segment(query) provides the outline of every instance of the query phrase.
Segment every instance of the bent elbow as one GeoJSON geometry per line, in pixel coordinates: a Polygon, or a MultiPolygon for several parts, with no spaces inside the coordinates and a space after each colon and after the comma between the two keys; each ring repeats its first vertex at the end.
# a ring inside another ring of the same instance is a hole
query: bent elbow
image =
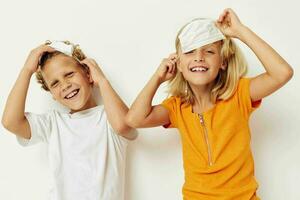
{"type": "Polygon", "coordinates": [[[6,117],[3,117],[1,121],[2,124],[5,129],[14,134],[21,137],[26,139],[30,139],[31,138],[31,134],[30,130],[29,133],[26,128],[24,126],[24,121],[14,120],[12,120],[6,117]]]}
{"type": "Polygon", "coordinates": [[[278,84],[282,86],[286,84],[293,76],[294,75],[294,71],[290,66],[287,68],[283,71],[282,71],[280,75],[277,79],[278,84]]]}
{"type": "Polygon", "coordinates": [[[137,137],[137,135],[134,129],[133,130],[131,126],[130,128],[127,124],[124,123],[124,124],[118,126],[115,131],[120,135],[128,139],[129,140],[135,140],[137,137]]]}
{"type": "Polygon", "coordinates": [[[13,125],[12,125],[10,120],[3,116],[1,122],[3,127],[9,131],[11,131],[11,127],[13,127],[13,125]]]}
{"type": "Polygon", "coordinates": [[[286,76],[287,77],[287,81],[288,81],[293,77],[294,73],[294,72],[293,68],[290,67],[287,71],[286,76]]]}
{"type": "Polygon", "coordinates": [[[123,123],[123,124],[118,125],[118,127],[116,127],[116,132],[122,135],[124,135],[130,132],[132,128],[127,125],[128,124],[123,123]]]}
{"type": "Polygon", "coordinates": [[[284,79],[283,82],[285,83],[289,81],[293,76],[294,72],[293,68],[289,65],[287,66],[289,67],[286,67],[284,72],[282,76],[280,76],[284,79]]]}
{"type": "Polygon", "coordinates": [[[137,120],[132,116],[127,114],[126,118],[125,116],[125,121],[127,125],[133,128],[138,128],[139,126],[139,121],[137,120]]]}

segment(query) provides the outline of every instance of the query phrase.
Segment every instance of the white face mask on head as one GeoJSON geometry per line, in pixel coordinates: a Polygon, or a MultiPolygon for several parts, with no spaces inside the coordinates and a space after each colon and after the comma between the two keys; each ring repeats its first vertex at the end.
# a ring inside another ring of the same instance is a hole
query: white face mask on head
{"type": "Polygon", "coordinates": [[[71,42],[67,41],[46,41],[46,45],[48,45],[56,50],[65,54],[72,57],[73,52],[74,50],[74,46],[71,42]]]}
{"type": "Polygon", "coordinates": [[[197,48],[201,47],[214,42],[225,39],[225,37],[222,33],[216,26],[214,20],[206,18],[200,18],[194,20],[184,27],[180,34],[178,35],[180,41],[181,47],[183,53],[186,53],[197,48]]]}

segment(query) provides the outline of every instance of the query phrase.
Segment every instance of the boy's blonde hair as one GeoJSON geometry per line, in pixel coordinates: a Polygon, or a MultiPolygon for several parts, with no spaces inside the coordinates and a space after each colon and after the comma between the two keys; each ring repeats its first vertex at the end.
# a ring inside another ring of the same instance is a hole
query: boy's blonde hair
{"type": "MultiPolygon", "coordinates": [[[[38,83],[42,85],[41,86],[44,90],[49,91],[49,88],[46,83],[42,75],[42,71],[47,62],[58,55],[62,55],[69,56],[59,51],[55,51],[53,52],[45,52],[41,57],[39,61],[39,64],[38,69],[36,72],[36,78],[38,83]]],[[[68,41],[61,41],[67,45],[72,45],[73,47],[72,54],[72,58],[74,58],[80,65],[82,65],[78,62],[83,60],[87,57],[85,55],[80,48],[79,45],[75,45],[72,43],[68,41]]],[[[52,43],[50,41],[46,41],[45,44],[48,45],[52,43]]]]}
{"type": "MultiPolygon", "coordinates": [[[[238,85],[239,79],[247,73],[247,64],[241,51],[232,39],[227,38],[222,40],[221,54],[223,61],[227,66],[225,70],[220,69],[218,74],[214,82],[211,92],[211,100],[214,104],[218,100],[226,100],[230,98],[234,93],[238,85]]],[[[168,91],[170,95],[180,97],[184,103],[190,104],[194,104],[195,100],[195,97],[188,83],[183,76],[181,72],[177,69],[176,76],[169,81],[169,89],[168,91]]],[[[176,53],[178,54],[181,47],[180,44],[179,36],[181,32],[190,22],[181,28],[176,37],[175,45],[176,49],[176,53]]]]}

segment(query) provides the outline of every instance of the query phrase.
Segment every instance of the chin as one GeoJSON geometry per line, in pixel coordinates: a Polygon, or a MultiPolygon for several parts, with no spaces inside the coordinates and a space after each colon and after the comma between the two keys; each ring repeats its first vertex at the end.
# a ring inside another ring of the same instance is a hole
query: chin
{"type": "Polygon", "coordinates": [[[78,110],[76,111],[84,110],[88,108],[85,104],[81,104],[83,105],[78,105],[70,107],[71,110],[78,110]]]}
{"type": "Polygon", "coordinates": [[[60,103],[69,109],[73,112],[76,112],[84,109],[85,105],[86,104],[81,103],[77,104],[79,103],[74,104],[74,103],[71,105],[67,103],[64,102],[63,104],[62,102],[60,103]]]}
{"type": "Polygon", "coordinates": [[[195,80],[197,81],[193,80],[191,80],[189,81],[188,79],[189,84],[196,86],[203,86],[208,85],[212,82],[211,81],[203,80],[195,80]]]}
{"type": "Polygon", "coordinates": [[[195,85],[199,86],[197,85],[201,86],[208,85],[214,82],[215,79],[211,78],[207,78],[209,77],[205,78],[199,78],[201,79],[197,78],[199,79],[186,80],[191,84],[195,85]]]}

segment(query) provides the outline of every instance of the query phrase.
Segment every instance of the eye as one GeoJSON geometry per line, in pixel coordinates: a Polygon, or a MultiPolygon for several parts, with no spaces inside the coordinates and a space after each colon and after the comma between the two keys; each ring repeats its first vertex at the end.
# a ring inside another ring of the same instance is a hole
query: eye
{"type": "Polygon", "coordinates": [[[214,54],[214,51],[212,50],[207,50],[206,52],[210,54],[214,54]]]}
{"type": "Polygon", "coordinates": [[[58,86],[59,82],[57,81],[56,81],[51,84],[51,88],[54,88],[58,86]]]}
{"type": "Polygon", "coordinates": [[[183,54],[190,54],[194,53],[195,50],[190,50],[192,51],[189,51],[183,54]]]}
{"type": "Polygon", "coordinates": [[[70,72],[65,75],[65,76],[69,78],[73,76],[74,74],[74,72],[70,72]]]}

